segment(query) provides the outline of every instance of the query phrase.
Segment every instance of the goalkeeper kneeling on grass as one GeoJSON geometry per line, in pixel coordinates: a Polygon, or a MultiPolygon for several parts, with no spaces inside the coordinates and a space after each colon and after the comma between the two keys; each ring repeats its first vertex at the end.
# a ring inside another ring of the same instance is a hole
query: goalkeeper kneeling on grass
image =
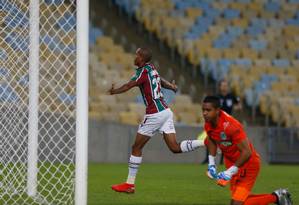
{"type": "Polygon", "coordinates": [[[231,200],[231,205],[266,205],[270,204],[287,205],[292,205],[290,194],[287,189],[280,189],[276,190],[271,194],[251,194],[251,191],[258,175],[260,168],[260,159],[259,155],[255,150],[252,144],[247,137],[241,123],[220,109],[220,101],[218,97],[214,96],[207,96],[203,101],[202,108],[205,125],[204,127],[207,134],[205,142],[209,152],[209,161],[207,175],[210,179],[215,179],[217,184],[221,186],[225,186],[230,182],[231,200]],[[218,173],[216,168],[215,159],[217,147],[222,151],[226,168],[226,170],[218,173]]]}

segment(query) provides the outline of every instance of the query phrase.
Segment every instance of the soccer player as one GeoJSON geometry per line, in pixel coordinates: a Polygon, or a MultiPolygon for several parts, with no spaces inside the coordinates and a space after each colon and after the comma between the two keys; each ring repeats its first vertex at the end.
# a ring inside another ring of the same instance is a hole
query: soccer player
{"type": "Polygon", "coordinates": [[[111,186],[113,190],[118,192],[133,193],[135,192],[135,179],[139,166],[142,161],[142,150],[144,146],[157,131],[163,134],[164,140],[170,150],[174,153],[190,152],[204,145],[203,140],[185,140],[179,143],[176,140],[176,134],[173,121],[173,113],[168,107],[163,98],[163,94],[161,92],[161,87],[172,90],[176,92],[178,87],[173,83],[171,83],[160,77],[160,76],[154,65],[150,63],[152,55],[150,50],[146,48],[138,48],[136,52],[134,63],[137,67],[135,74],[128,83],[126,83],[118,88],[114,88],[114,84],[109,91],[111,95],[125,92],[133,87],[138,86],[140,89],[146,108],[146,113],[143,121],[139,126],[135,140],[129,160],[129,171],[126,183],[111,186]]]}
{"type": "Polygon", "coordinates": [[[205,143],[209,151],[209,162],[207,174],[209,177],[217,180],[218,185],[224,186],[230,181],[231,201],[231,205],[267,205],[272,203],[276,203],[280,205],[292,205],[290,194],[286,189],[279,189],[270,194],[251,194],[251,191],[258,175],[260,168],[260,157],[247,137],[242,125],[235,119],[220,109],[220,99],[216,96],[207,96],[203,101],[202,107],[205,124],[204,126],[207,136],[205,143]],[[220,148],[224,156],[225,165],[227,169],[217,174],[215,159],[217,147],[220,148]]]}

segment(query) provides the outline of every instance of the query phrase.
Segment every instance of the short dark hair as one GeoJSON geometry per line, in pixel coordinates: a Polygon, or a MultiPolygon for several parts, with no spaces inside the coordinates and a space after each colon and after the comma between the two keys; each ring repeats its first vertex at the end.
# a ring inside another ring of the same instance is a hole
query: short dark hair
{"type": "Polygon", "coordinates": [[[210,103],[212,104],[214,108],[220,108],[220,98],[216,96],[206,96],[203,101],[203,103],[210,103]]]}
{"type": "Polygon", "coordinates": [[[141,54],[144,61],[146,63],[150,61],[151,61],[152,57],[152,53],[151,50],[145,47],[141,47],[139,53],[140,51],[140,55],[141,54]]]}

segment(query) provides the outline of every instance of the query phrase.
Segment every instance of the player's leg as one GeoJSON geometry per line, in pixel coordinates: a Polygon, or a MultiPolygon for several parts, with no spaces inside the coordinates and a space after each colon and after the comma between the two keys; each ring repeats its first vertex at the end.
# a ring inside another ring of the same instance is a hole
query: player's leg
{"type": "Polygon", "coordinates": [[[169,149],[174,153],[190,152],[195,150],[201,146],[204,146],[204,144],[202,140],[185,140],[179,143],[177,142],[175,133],[167,133],[163,132],[164,141],[165,141],[169,149]]]}
{"type": "Polygon", "coordinates": [[[121,192],[130,193],[134,193],[135,191],[135,179],[140,165],[142,161],[142,150],[145,144],[150,140],[150,136],[143,135],[139,133],[137,133],[134,144],[133,143],[132,149],[132,153],[129,159],[128,166],[129,172],[128,170],[128,175],[127,180],[125,183],[114,185],[111,187],[114,191],[121,192]]]}
{"type": "Polygon", "coordinates": [[[142,161],[142,150],[144,146],[150,139],[150,137],[148,136],[143,135],[139,133],[137,133],[134,144],[133,143],[132,149],[132,153],[129,160],[129,171],[127,179],[127,183],[130,184],[135,184],[135,179],[140,165],[142,161]]]}
{"type": "Polygon", "coordinates": [[[244,203],[244,205],[266,205],[274,203],[278,202],[277,201],[277,197],[273,194],[251,194],[251,196],[250,194],[244,203]]]}
{"type": "Polygon", "coordinates": [[[244,205],[246,202],[251,193],[251,191],[254,185],[260,169],[260,161],[257,157],[256,159],[251,159],[250,164],[247,165],[246,169],[239,169],[238,174],[234,175],[231,181],[231,205],[244,205]]]}
{"type": "Polygon", "coordinates": [[[249,195],[247,199],[244,204],[245,205],[267,205],[275,203],[279,205],[292,205],[292,202],[290,193],[285,189],[277,189],[279,190],[275,190],[272,194],[253,194],[249,195]]]}
{"type": "Polygon", "coordinates": [[[167,109],[163,114],[163,118],[165,119],[162,125],[159,130],[161,134],[162,132],[163,134],[164,140],[166,143],[169,149],[174,153],[190,152],[200,147],[200,146],[204,146],[204,140],[200,139],[194,140],[185,140],[179,143],[178,143],[176,139],[176,134],[173,119],[173,114],[171,110],[167,109]]]}

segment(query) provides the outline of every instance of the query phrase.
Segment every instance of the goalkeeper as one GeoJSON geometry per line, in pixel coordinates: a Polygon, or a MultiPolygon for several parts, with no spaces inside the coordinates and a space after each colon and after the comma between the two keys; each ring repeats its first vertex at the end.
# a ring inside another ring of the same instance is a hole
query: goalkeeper
{"type": "Polygon", "coordinates": [[[218,185],[224,186],[230,182],[231,200],[231,205],[266,205],[274,203],[281,205],[292,205],[290,194],[286,189],[279,189],[270,194],[250,194],[259,172],[260,168],[260,157],[247,137],[242,125],[235,119],[220,109],[220,101],[218,97],[214,96],[207,96],[203,101],[202,108],[205,121],[205,126],[204,126],[207,136],[205,143],[209,152],[209,162],[207,174],[209,177],[216,180],[218,185]],[[221,150],[224,157],[224,162],[227,170],[217,173],[215,162],[215,158],[217,149],[217,145],[221,150]]]}

